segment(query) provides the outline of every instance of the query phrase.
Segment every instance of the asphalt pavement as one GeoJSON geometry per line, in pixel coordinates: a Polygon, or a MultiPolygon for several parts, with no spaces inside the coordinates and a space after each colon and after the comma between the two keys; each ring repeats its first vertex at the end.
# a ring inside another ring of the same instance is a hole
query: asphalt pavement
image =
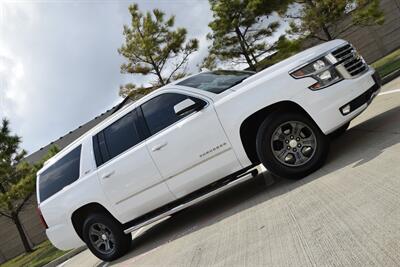
{"type": "Polygon", "coordinates": [[[381,93],[364,113],[351,123],[351,128],[342,136],[333,140],[330,155],[324,167],[318,171],[302,180],[294,181],[271,177],[268,173],[264,176],[275,182],[271,185],[265,186],[263,175],[220,194],[157,224],[144,228],[133,234],[134,239],[130,253],[115,262],[105,263],[97,259],[87,249],[61,265],[64,266],[285,266],[400,266],[400,77],[384,86],[381,93]]]}

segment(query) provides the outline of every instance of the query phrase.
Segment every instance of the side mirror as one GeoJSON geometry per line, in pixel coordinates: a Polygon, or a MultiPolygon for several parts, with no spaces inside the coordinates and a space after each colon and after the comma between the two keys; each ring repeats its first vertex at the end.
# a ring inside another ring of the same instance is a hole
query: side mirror
{"type": "Polygon", "coordinates": [[[186,113],[192,112],[200,110],[204,107],[204,104],[200,102],[196,102],[189,98],[182,101],[174,106],[174,110],[177,115],[180,116],[186,113]]]}

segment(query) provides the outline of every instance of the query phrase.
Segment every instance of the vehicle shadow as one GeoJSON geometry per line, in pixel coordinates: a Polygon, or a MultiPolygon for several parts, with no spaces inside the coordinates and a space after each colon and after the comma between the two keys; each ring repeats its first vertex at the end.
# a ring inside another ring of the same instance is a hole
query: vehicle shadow
{"type": "Polygon", "coordinates": [[[117,264],[147,253],[160,246],[218,222],[235,214],[298,188],[323,176],[348,166],[355,168],[364,164],[379,156],[384,150],[400,142],[400,106],[398,106],[350,128],[344,135],[332,141],[330,154],[324,167],[318,171],[301,180],[296,181],[279,178],[274,178],[275,183],[270,186],[265,186],[262,175],[204,201],[173,216],[155,225],[144,231],[134,239],[130,253],[113,263],[117,264]]]}

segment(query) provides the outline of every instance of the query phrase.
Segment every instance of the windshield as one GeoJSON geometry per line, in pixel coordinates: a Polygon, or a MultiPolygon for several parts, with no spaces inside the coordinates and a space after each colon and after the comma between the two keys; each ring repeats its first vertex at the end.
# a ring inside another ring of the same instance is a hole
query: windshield
{"type": "Polygon", "coordinates": [[[236,85],[240,83],[247,78],[253,75],[253,72],[241,71],[232,71],[220,70],[218,71],[206,72],[193,76],[178,83],[178,85],[186,86],[194,88],[203,90],[214,93],[219,94],[236,85]]]}

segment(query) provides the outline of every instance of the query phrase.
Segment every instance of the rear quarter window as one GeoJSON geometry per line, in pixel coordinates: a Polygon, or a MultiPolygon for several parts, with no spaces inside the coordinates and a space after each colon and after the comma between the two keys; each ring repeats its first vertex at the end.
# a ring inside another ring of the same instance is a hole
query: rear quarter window
{"type": "Polygon", "coordinates": [[[81,146],[78,146],[40,174],[39,177],[39,193],[40,201],[42,202],[58,192],[75,181],[79,178],[80,168],[80,164],[81,146]]]}

